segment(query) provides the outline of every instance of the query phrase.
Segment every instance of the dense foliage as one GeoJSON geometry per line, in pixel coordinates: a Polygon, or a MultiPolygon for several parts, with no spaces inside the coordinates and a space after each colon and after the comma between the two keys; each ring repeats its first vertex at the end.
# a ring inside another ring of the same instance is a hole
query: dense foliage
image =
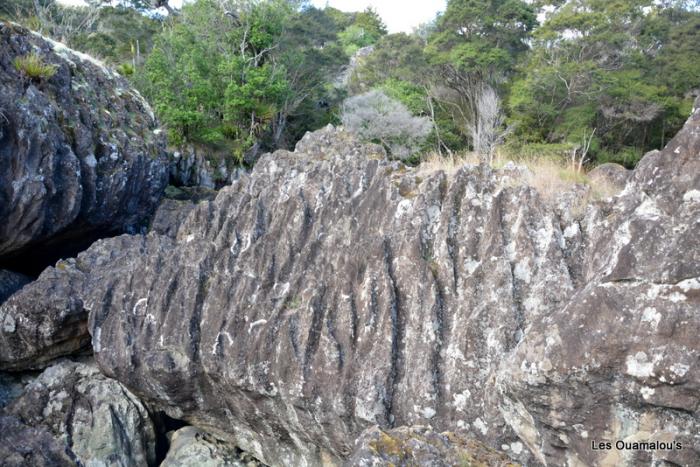
{"type": "Polygon", "coordinates": [[[586,136],[595,133],[592,149],[598,161],[613,160],[631,165],[647,150],[660,147],[676,132],[687,117],[692,100],[691,94],[700,90],[700,13],[686,10],[681,3],[661,3],[650,0],[571,0],[555,10],[534,34],[531,52],[522,64],[521,74],[514,83],[509,105],[517,139],[523,142],[567,142],[578,146],[586,136]]]}
{"type": "Polygon", "coordinates": [[[507,136],[507,144],[518,153],[538,152],[598,162],[615,161],[631,166],[648,150],[661,147],[680,127],[687,116],[694,97],[700,93],[700,13],[692,2],[639,0],[558,0],[535,3],[516,0],[449,0],[447,10],[432,24],[413,35],[395,34],[386,36],[377,43],[374,53],[364,61],[354,74],[351,90],[358,93],[378,88],[407,105],[415,115],[427,115],[435,122],[433,141],[435,150],[441,152],[468,149],[482,153],[492,151],[492,141],[498,142],[507,136]]]}
{"type": "Polygon", "coordinates": [[[614,161],[632,166],[645,151],[661,147],[680,128],[700,87],[700,10],[695,0],[448,0],[445,12],[412,33],[390,34],[375,11],[348,13],[331,8],[317,9],[300,0],[197,0],[176,11],[167,0],[90,0],[88,7],[64,7],[51,0],[7,0],[0,5],[0,16],[20,22],[112,64],[144,93],[168,128],[173,145],[199,145],[234,162],[253,159],[260,150],[291,147],[305,132],[330,123],[341,123],[344,98],[358,119],[344,118],[345,123],[362,121],[362,134],[406,156],[405,151],[447,154],[470,149],[490,159],[498,145],[525,154],[538,153],[572,157],[580,163],[614,161]],[[388,143],[383,131],[419,124],[421,137],[399,150],[396,142],[388,143]],[[382,106],[379,116],[365,119],[382,106]],[[371,130],[382,121],[382,131],[371,130]]]}

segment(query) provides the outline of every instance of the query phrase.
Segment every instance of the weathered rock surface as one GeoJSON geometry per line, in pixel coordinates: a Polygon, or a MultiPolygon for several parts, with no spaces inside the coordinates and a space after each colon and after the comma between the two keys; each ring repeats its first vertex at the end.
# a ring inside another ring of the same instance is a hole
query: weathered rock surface
{"type": "Polygon", "coordinates": [[[0,304],[7,300],[10,296],[27,284],[31,282],[31,278],[22,274],[0,269],[0,304]]]}
{"type": "Polygon", "coordinates": [[[616,188],[623,189],[627,183],[633,171],[628,170],[622,165],[614,163],[606,163],[598,166],[591,170],[588,175],[592,180],[610,184],[612,187],[616,188]]]}
{"type": "Polygon", "coordinates": [[[65,450],[64,445],[53,437],[46,427],[42,426],[34,427],[25,424],[16,416],[7,416],[0,414],[0,431],[2,435],[0,439],[0,454],[3,466],[12,467],[50,467],[75,466],[75,461],[65,450]]]}
{"type": "Polygon", "coordinates": [[[700,100],[691,118],[664,150],[650,153],[641,161],[622,195],[604,209],[590,210],[584,223],[584,237],[588,238],[585,265],[585,286],[576,291],[565,306],[535,320],[516,349],[500,370],[499,383],[504,397],[502,405],[505,418],[542,462],[550,465],[696,465],[700,456],[700,295],[700,100]],[[616,442],[668,443],[674,449],[620,450],[614,448],[616,442]],[[613,450],[591,450],[591,442],[612,442],[613,450]]]}
{"type": "Polygon", "coordinates": [[[66,260],[58,263],[56,268],[49,268],[34,282],[26,286],[0,305],[0,370],[23,370],[35,368],[43,368],[53,359],[79,351],[90,347],[90,338],[87,328],[87,312],[76,292],[83,289],[85,276],[76,266],[76,260],[66,260]]]}
{"type": "Polygon", "coordinates": [[[52,255],[67,242],[90,241],[107,232],[134,231],[154,210],[167,183],[169,166],[165,151],[165,141],[148,105],[124,79],[104,68],[99,62],[11,23],[0,22],[0,262],[30,267],[27,263],[52,255]],[[17,69],[14,60],[36,52],[46,64],[54,65],[56,72],[49,78],[30,79],[17,69]]]}
{"type": "Polygon", "coordinates": [[[150,231],[173,238],[175,238],[179,227],[183,224],[190,212],[196,205],[193,201],[186,200],[164,199],[159,206],[151,220],[150,231]]]}
{"type": "Polygon", "coordinates": [[[103,376],[94,364],[62,361],[44,371],[38,378],[27,386],[23,394],[6,407],[0,417],[0,425],[3,435],[0,444],[0,457],[4,465],[31,465],[140,466],[153,465],[155,461],[155,431],[147,410],[127,389],[117,382],[103,376]]]}
{"type": "Polygon", "coordinates": [[[519,441],[500,415],[494,377],[500,361],[518,343],[532,318],[562,307],[573,291],[559,220],[531,188],[504,183],[491,169],[467,166],[451,177],[439,172],[422,179],[399,163],[386,162],[378,147],[359,145],[343,132],[327,129],[303,139],[295,153],[279,152],[263,157],[250,175],[221,191],[215,201],[196,206],[173,240],[164,236],[126,237],[100,242],[102,248],[117,250],[132,242],[131,251],[93,273],[107,280],[92,280],[81,296],[91,313],[90,326],[96,358],[102,370],[172,416],[205,428],[231,441],[269,465],[297,465],[344,458],[352,452],[354,439],[367,427],[430,424],[440,431],[460,430],[498,446],[519,441]]]}
{"type": "Polygon", "coordinates": [[[170,434],[170,446],[167,456],[159,466],[164,467],[188,467],[192,466],[205,467],[253,467],[262,465],[247,454],[201,430],[191,426],[182,428],[170,434]]]}
{"type": "Polygon", "coordinates": [[[392,465],[398,467],[419,466],[442,467],[462,466],[475,467],[517,467],[506,455],[457,433],[437,433],[426,427],[417,426],[415,427],[402,427],[387,431],[374,427],[369,429],[358,438],[356,449],[344,465],[351,467],[379,467],[392,465]]]}

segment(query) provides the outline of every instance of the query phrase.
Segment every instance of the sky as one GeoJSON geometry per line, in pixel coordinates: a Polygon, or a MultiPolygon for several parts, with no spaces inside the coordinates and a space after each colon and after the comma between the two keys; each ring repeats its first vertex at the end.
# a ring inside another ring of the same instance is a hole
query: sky
{"type": "Polygon", "coordinates": [[[371,6],[382,18],[390,32],[411,32],[414,27],[432,20],[439,11],[444,11],[447,0],[420,0],[416,1],[402,0],[312,0],[312,4],[318,7],[330,6],[343,11],[361,11],[371,6]]]}
{"type": "MultiPolygon", "coordinates": [[[[343,11],[361,11],[371,6],[382,18],[390,32],[411,32],[413,28],[421,24],[432,20],[439,11],[444,11],[446,0],[327,0],[311,0],[312,4],[321,8],[327,5],[343,11]]],[[[71,4],[80,4],[82,0],[58,0],[62,3],[71,4]]],[[[179,5],[182,0],[170,0],[173,6],[179,5]]]]}

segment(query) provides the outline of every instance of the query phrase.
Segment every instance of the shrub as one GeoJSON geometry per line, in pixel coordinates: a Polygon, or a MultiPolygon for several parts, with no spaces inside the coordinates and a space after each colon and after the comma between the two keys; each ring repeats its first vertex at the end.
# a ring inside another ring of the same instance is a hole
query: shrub
{"type": "Polygon", "coordinates": [[[375,90],[349,98],[344,102],[341,120],[347,130],[358,135],[361,139],[381,144],[395,157],[401,159],[407,159],[417,151],[430,133],[433,126],[428,118],[413,116],[403,104],[386,96],[383,92],[375,90]]]}
{"type": "Polygon", "coordinates": [[[15,68],[30,79],[35,80],[48,79],[56,73],[57,66],[45,63],[41,57],[35,52],[30,53],[30,54],[20,57],[15,58],[14,63],[15,68]]]}
{"type": "Polygon", "coordinates": [[[602,163],[611,162],[620,164],[630,169],[634,168],[644,155],[643,151],[641,149],[633,147],[623,147],[616,152],[610,151],[601,151],[597,159],[597,163],[602,163]]]}
{"type": "Polygon", "coordinates": [[[125,76],[131,76],[133,75],[135,71],[135,67],[131,64],[127,63],[124,63],[118,66],[117,67],[117,71],[120,75],[125,76]]]}

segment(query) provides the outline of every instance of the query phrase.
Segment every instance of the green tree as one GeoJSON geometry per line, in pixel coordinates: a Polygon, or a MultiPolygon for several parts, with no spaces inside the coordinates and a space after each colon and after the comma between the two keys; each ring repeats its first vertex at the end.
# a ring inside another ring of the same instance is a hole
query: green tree
{"type": "Polygon", "coordinates": [[[568,143],[574,150],[595,132],[590,151],[599,161],[614,160],[632,166],[645,150],[660,146],[671,131],[675,132],[683,120],[685,93],[698,86],[700,50],[690,44],[697,44],[700,37],[697,27],[698,14],[674,6],[669,8],[650,0],[571,0],[558,8],[536,32],[532,51],[523,68],[523,74],[514,84],[509,103],[512,121],[516,128],[515,137],[526,142],[568,143]]]}
{"type": "Polygon", "coordinates": [[[481,113],[500,114],[500,109],[481,109],[481,105],[487,102],[498,105],[498,96],[492,93],[494,89],[503,95],[508,93],[507,79],[512,76],[517,59],[528,50],[527,42],[536,23],[536,16],[533,7],[521,0],[449,0],[445,14],[437,19],[435,31],[429,38],[426,51],[442,82],[434,87],[432,94],[445,111],[449,112],[456,128],[474,144],[476,139],[482,139],[476,132],[481,113]]]}
{"type": "Polygon", "coordinates": [[[339,40],[342,45],[346,55],[351,56],[359,49],[374,44],[383,36],[387,34],[387,29],[380,17],[373,9],[369,8],[366,11],[354,14],[354,19],[352,23],[341,32],[338,35],[339,40]]]}
{"type": "Polygon", "coordinates": [[[338,35],[348,24],[348,14],[343,14],[331,8],[321,9],[306,7],[290,18],[287,22],[279,48],[275,50],[275,56],[285,67],[289,84],[289,91],[273,124],[272,133],[272,147],[292,147],[306,132],[336,121],[338,107],[344,95],[333,83],[348,61],[338,40],[338,35]]]}
{"type": "Polygon", "coordinates": [[[158,114],[167,125],[173,143],[197,143],[226,145],[234,157],[240,161],[267,129],[284,101],[288,91],[285,67],[273,60],[272,52],[278,47],[284,24],[290,13],[289,5],[282,1],[258,2],[236,2],[234,15],[228,14],[214,0],[200,0],[193,4],[183,7],[181,15],[157,40],[153,51],[146,61],[142,83],[145,93],[153,102],[158,114]]]}

